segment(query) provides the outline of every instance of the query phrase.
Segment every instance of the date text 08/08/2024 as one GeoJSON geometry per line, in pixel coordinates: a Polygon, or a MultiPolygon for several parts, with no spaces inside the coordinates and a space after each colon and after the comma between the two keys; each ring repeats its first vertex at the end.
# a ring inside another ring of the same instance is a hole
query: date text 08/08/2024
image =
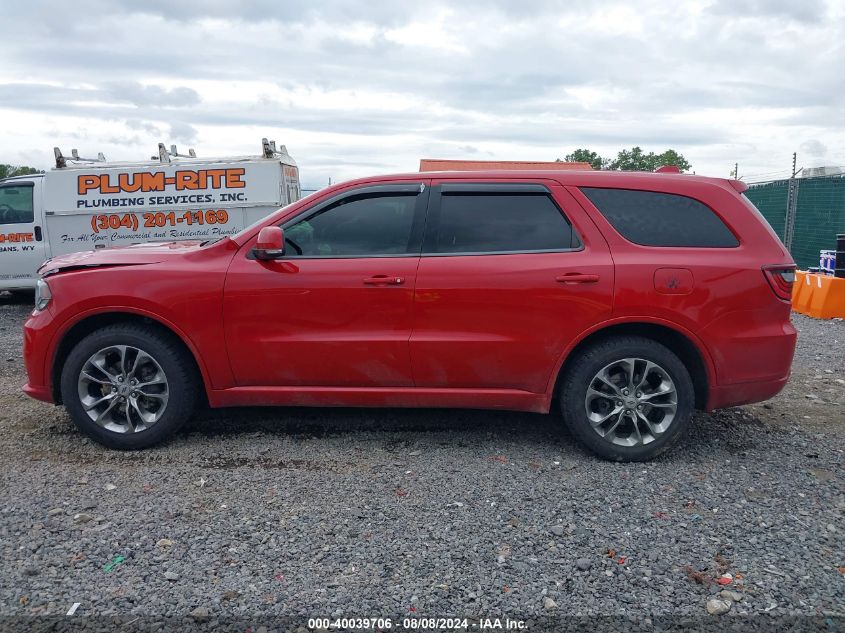
{"type": "Polygon", "coordinates": [[[309,630],[368,630],[372,629],[381,630],[460,630],[464,631],[479,630],[527,630],[527,624],[524,620],[496,617],[470,618],[416,617],[410,616],[397,620],[387,617],[348,618],[344,617],[324,618],[309,618],[307,625],[309,630]]]}

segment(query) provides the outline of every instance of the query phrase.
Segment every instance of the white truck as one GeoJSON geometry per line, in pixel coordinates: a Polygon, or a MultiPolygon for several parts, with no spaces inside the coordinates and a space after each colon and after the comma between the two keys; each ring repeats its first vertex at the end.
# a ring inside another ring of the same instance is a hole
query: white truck
{"type": "Polygon", "coordinates": [[[192,149],[188,155],[179,155],[174,145],[169,151],[160,142],[158,156],[144,162],[107,162],[101,153],[97,159],[80,158],[76,150],[67,158],[55,147],[56,167],[42,174],[13,177],[0,181],[0,290],[25,291],[36,287],[36,271],[47,258],[72,252],[155,241],[202,240],[233,234],[268,214],[299,199],[301,195],[298,167],[283,145],[277,150],[274,142],[263,138],[261,156],[211,159],[198,159],[192,149]]]}

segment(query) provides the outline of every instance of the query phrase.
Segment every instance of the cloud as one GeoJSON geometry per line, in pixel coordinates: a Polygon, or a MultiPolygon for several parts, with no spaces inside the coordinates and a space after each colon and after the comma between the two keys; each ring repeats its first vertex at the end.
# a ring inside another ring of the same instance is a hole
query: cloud
{"type": "Polygon", "coordinates": [[[144,85],[138,82],[126,81],[116,81],[103,84],[103,92],[116,101],[127,102],[137,106],[174,107],[185,107],[200,104],[200,95],[194,90],[183,86],[169,89],[156,85],[144,85]]]}
{"type": "Polygon", "coordinates": [[[824,18],[826,11],[825,3],[821,0],[803,0],[797,3],[790,0],[717,0],[708,8],[716,15],[758,20],[768,18],[780,19],[785,18],[799,22],[818,22],[824,18]]]}
{"type": "Polygon", "coordinates": [[[191,125],[181,122],[177,122],[170,125],[170,139],[174,141],[186,143],[195,143],[197,139],[197,130],[191,125]]]}
{"type": "Polygon", "coordinates": [[[806,155],[818,150],[811,142],[823,138],[829,160],[845,165],[845,74],[832,71],[845,65],[845,9],[838,3],[819,0],[721,0],[678,3],[644,0],[639,3],[536,0],[528,9],[523,0],[432,1],[423,5],[377,0],[364,4],[350,0],[233,1],[213,0],[198,4],[165,1],[81,0],[75,2],[15,3],[0,22],[0,48],[5,63],[0,70],[0,145],[12,154],[1,161],[15,163],[15,156],[43,156],[48,164],[52,145],[65,141],[126,159],[150,156],[157,142],[195,144],[200,155],[257,153],[262,135],[284,143],[301,166],[304,182],[415,168],[420,157],[476,154],[490,158],[552,160],[580,146],[608,155],[635,144],[656,152],[671,147],[686,155],[698,173],[725,175],[737,160],[750,173],[777,169],[806,138],[806,155]]]}
{"type": "Polygon", "coordinates": [[[807,154],[811,157],[816,158],[821,158],[825,156],[827,152],[827,146],[818,140],[816,139],[811,139],[804,142],[800,145],[800,151],[805,154],[807,154]]]}

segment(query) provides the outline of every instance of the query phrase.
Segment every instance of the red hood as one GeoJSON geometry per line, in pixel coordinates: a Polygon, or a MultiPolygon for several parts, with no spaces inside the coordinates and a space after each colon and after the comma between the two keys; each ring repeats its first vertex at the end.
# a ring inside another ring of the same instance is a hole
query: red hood
{"type": "Polygon", "coordinates": [[[161,262],[172,257],[186,254],[197,249],[201,243],[200,241],[182,241],[180,242],[154,243],[146,243],[123,247],[116,247],[77,252],[55,257],[46,261],[39,269],[39,274],[46,276],[62,271],[81,268],[119,266],[150,264],[161,262]]]}

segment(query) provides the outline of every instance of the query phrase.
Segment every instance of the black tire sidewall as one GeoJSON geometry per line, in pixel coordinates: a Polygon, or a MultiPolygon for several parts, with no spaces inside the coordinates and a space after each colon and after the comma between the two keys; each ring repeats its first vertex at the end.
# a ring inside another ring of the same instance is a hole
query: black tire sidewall
{"type": "Polygon", "coordinates": [[[560,403],[564,420],[576,439],[602,458],[615,461],[644,461],[654,458],[667,450],[681,439],[688,429],[695,401],[695,392],[689,372],[677,355],[661,344],[653,340],[639,337],[621,337],[607,340],[588,348],[573,361],[562,382],[560,403]],[[652,361],[667,371],[675,385],[678,396],[678,404],[675,418],[666,433],[649,444],[631,447],[619,446],[607,441],[594,431],[586,415],[584,404],[587,389],[594,376],[605,366],[621,359],[635,357],[652,361]]]}
{"type": "Polygon", "coordinates": [[[153,328],[135,325],[117,325],[104,328],[83,338],[70,352],[63,365],[60,383],[63,403],[73,421],[81,431],[99,443],[110,448],[133,450],[146,448],[161,442],[177,431],[191,415],[195,406],[197,390],[196,381],[183,351],[169,338],[153,328]],[[154,358],[159,364],[167,377],[169,396],[166,410],[160,419],[148,429],[140,432],[122,434],[105,429],[89,417],[79,399],[77,385],[78,377],[86,361],[98,351],[112,345],[127,345],[139,348],[154,358]]]}

